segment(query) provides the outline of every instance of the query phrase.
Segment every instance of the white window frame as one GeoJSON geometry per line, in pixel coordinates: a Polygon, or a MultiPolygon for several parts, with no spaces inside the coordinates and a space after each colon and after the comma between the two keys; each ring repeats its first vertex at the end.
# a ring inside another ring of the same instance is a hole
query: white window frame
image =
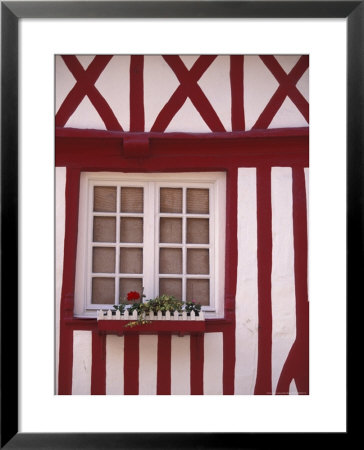
{"type": "MultiPolygon", "coordinates": [[[[90,304],[92,276],[92,246],[113,246],[105,243],[92,244],[92,215],[110,216],[137,216],[144,217],[143,238],[143,244],[123,243],[120,247],[143,247],[143,274],[125,274],[129,278],[143,278],[144,292],[147,299],[157,296],[159,285],[159,247],[181,248],[184,254],[188,248],[210,248],[210,275],[187,275],[185,266],[181,274],[174,274],[163,275],[162,278],[182,278],[183,296],[185,295],[187,278],[210,279],[210,305],[202,307],[206,318],[222,318],[224,314],[225,245],[226,207],[226,172],[147,173],[101,172],[82,172],[80,179],[79,214],[78,225],[78,237],[76,263],[75,298],[74,316],[79,317],[95,317],[98,309],[113,309],[112,305],[90,304]],[[101,185],[105,186],[144,187],[144,213],[120,213],[120,189],[117,189],[117,213],[93,213],[93,185],[101,185]],[[187,214],[192,218],[209,218],[209,230],[210,240],[209,244],[186,244],[186,188],[209,188],[209,214],[187,214]],[[159,213],[159,191],[161,187],[183,188],[183,201],[184,209],[182,214],[159,213]],[[178,218],[182,218],[183,224],[182,228],[183,236],[182,244],[172,244],[159,243],[159,218],[164,216],[178,218]]],[[[116,274],[102,274],[103,277],[119,278],[119,259],[116,251],[116,274]]],[[[118,236],[120,221],[116,219],[116,232],[118,236]]],[[[117,299],[119,282],[117,280],[115,295],[117,299]]],[[[183,263],[186,267],[186,258],[183,256],[183,263]]]]}

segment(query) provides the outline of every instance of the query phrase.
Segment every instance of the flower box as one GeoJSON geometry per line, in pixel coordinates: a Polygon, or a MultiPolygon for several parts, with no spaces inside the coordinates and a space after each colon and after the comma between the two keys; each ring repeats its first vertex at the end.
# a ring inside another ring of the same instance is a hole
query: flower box
{"type": "Polygon", "coordinates": [[[106,314],[102,311],[98,311],[97,320],[99,332],[107,334],[116,334],[120,335],[127,334],[176,334],[182,336],[186,334],[202,334],[205,330],[205,321],[202,311],[197,317],[193,312],[189,315],[185,312],[172,314],[168,312],[163,316],[160,310],[157,314],[147,314],[143,316],[143,320],[147,321],[147,323],[139,324],[134,324],[137,320],[136,310],[132,316],[127,313],[121,315],[119,311],[112,313],[110,309],[106,314]],[[134,326],[126,326],[132,322],[134,326]]]}

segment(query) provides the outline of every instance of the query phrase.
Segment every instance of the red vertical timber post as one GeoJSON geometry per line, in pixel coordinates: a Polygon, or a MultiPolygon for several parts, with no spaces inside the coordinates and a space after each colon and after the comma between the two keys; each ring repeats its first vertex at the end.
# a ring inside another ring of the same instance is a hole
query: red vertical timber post
{"type": "Polygon", "coordinates": [[[145,123],[144,112],[144,86],[143,81],[144,59],[144,55],[132,55],[130,61],[130,132],[144,132],[145,123]]]}
{"type": "Polygon", "coordinates": [[[139,335],[125,335],[124,340],[124,395],[139,395],[139,335]]]}
{"type": "Polygon", "coordinates": [[[91,395],[106,395],[106,336],[97,332],[99,331],[92,331],[92,359],[91,382],[91,395]]]}
{"type": "Polygon", "coordinates": [[[272,394],[272,316],[271,293],[272,250],[272,220],[271,197],[271,166],[257,167],[257,243],[258,273],[258,350],[257,376],[254,394],[259,395],[263,395],[272,394]]]}
{"type": "Polygon", "coordinates": [[[200,335],[191,335],[190,340],[190,363],[191,367],[190,372],[190,377],[191,395],[203,395],[203,377],[204,355],[204,334],[200,335]]]}
{"type": "Polygon", "coordinates": [[[237,244],[237,188],[238,172],[236,167],[229,169],[227,174],[226,227],[229,232],[229,240],[226,244],[225,271],[225,318],[229,323],[224,327],[223,334],[223,395],[234,395],[235,361],[235,302],[237,275],[237,257],[238,253],[237,244]]]}
{"type": "Polygon", "coordinates": [[[245,129],[244,97],[244,55],[231,55],[230,58],[230,73],[231,95],[231,113],[232,131],[244,131],[245,129]]]}
{"type": "Polygon", "coordinates": [[[73,329],[67,325],[67,319],[73,318],[75,276],[76,264],[77,232],[78,224],[78,206],[79,194],[80,170],[67,168],[66,177],[65,208],[65,232],[63,273],[62,288],[60,310],[60,339],[59,352],[58,395],[68,395],[72,394],[72,377],[73,355],[73,329]]]}
{"type": "Polygon", "coordinates": [[[171,395],[171,335],[158,335],[157,367],[157,395],[171,395]]]}

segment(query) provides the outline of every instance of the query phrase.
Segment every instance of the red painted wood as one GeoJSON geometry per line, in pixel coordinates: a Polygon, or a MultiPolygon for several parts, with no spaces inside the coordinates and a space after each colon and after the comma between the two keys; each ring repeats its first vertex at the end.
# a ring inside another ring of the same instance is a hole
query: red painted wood
{"type": "Polygon", "coordinates": [[[77,82],[65,99],[56,114],[56,126],[64,126],[82,101],[86,95],[87,96],[99,114],[107,129],[122,131],[122,128],[115,116],[112,110],[107,102],[97,89],[95,83],[105,68],[112,58],[112,55],[99,55],[95,57],[85,71],[83,67],[75,55],[63,55],[62,57],[65,63],[77,82]]]}
{"type": "Polygon", "coordinates": [[[137,131],[141,132],[144,131],[145,126],[144,109],[144,85],[143,81],[144,59],[144,55],[132,55],[130,62],[130,131],[133,132],[137,131]]]}
{"type": "Polygon", "coordinates": [[[228,171],[227,176],[226,209],[226,229],[229,230],[226,237],[225,264],[225,318],[231,321],[231,325],[223,330],[223,395],[234,394],[235,356],[235,302],[237,279],[238,246],[237,237],[237,198],[238,176],[237,168],[228,171]]]}
{"type": "Polygon", "coordinates": [[[231,96],[231,115],[232,131],[236,131],[245,130],[244,96],[244,55],[231,55],[230,58],[230,74],[231,96]]]}
{"type": "Polygon", "coordinates": [[[293,196],[293,219],[294,253],[295,291],[296,299],[296,338],[283,367],[277,386],[276,394],[289,394],[289,385],[294,378],[299,395],[300,394],[309,394],[309,310],[307,276],[308,251],[307,232],[307,216],[306,193],[304,170],[303,168],[293,169],[292,176],[293,180],[292,184],[293,196]]]}
{"type": "Polygon", "coordinates": [[[271,293],[272,250],[272,221],[271,198],[271,167],[262,168],[257,168],[257,249],[258,271],[258,357],[256,382],[254,392],[257,395],[263,395],[272,394],[272,316],[271,293]]]}
{"type": "Polygon", "coordinates": [[[72,395],[72,380],[73,358],[73,330],[65,326],[65,324],[61,319],[60,326],[60,335],[59,358],[58,383],[58,395],[72,395]]]}
{"type": "Polygon", "coordinates": [[[309,105],[307,101],[299,91],[296,86],[297,83],[309,66],[309,58],[307,55],[301,56],[299,60],[289,74],[287,75],[274,56],[270,55],[259,56],[263,62],[271,72],[279,83],[279,86],[274,94],[266,106],[253,127],[255,129],[263,129],[268,127],[287,96],[288,96],[297,107],[304,117],[307,122],[309,121],[309,105]]]}
{"type": "Polygon", "coordinates": [[[139,391],[139,335],[126,335],[124,338],[124,395],[138,395],[139,391]]]}
{"type": "Polygon", "coordinates": [[[159,335],[158,338],[157,361],[157,395],[171,395],[171,335],[159,335]]]}
{"type": "Polygon", "coordinates": [[[271,139],[254,139],[246,141],[237,139],[228,142],[191,140],[187,142],[183,140],[149,140],[150,151],[148,157],[142,158],[122,158],[122,140],[112,139],[103,140],[56,138],[56,166],[62,166],[79,167],[83,170],[132,171],[136,172],[191,171],[203,171],[210,170],[223,171],[229,168],[266,166],[266,165],[287,167],[308,165],[308,136],[271,139]],[[170,157],[173,151],[173,158],[170,157]]]}
{"type": "Polygon", "coordinates": [[[223,395],[234,395],[235,373],[235,319],[234,324],[223,331],[223,395]]]}
{"type": "Polygon", "coordinates": [[[76,254],[77,243],[78,211],[79,179],[80,171],[77,169],[67,169],[65,215],[64,265],[60,309],[60,336],[58,393],[61,395],[70,395],[72,392],[72,377],[73,355],[73,331],[66,326],[66,320],[73,316],[73,312],[76,254]]]}
{"type": "Polygon", "coordinates": [[[96,332],[92,332],[92,359],[91,382],[91,395],[106,395],[106,336],[101,335],[96,332]]]}
{"type": "Polygon", "coordinates": [[[216,58],[214,55],[203,55],[198,58],[190,70],[188,70],[179,56],[175,55],[167,55],[163,57],[175,74],[180,82],[179,86],[159,113],[150,131],[163,132],[167,127],[175,115],[183,105],[188,97],[189,98],[203,119],[212,131],[226,131],[218,116],[200,87],[197,82],[216,58]]]}
{"type": "Polygon", "coordinates": [[[184,335],[194,333],[200,333],[205,331],[205,321],[188,321],[160,320],[162,321],[154,320],[151,323],[129,327],[124,326],[132,321],[131,320],[127,321],[121,320],[101,320],[97,322],[99,331],[109,333],[122,335],[135,334],[151,334],[162,333],[184,335]]]}
{"type": "Polygon", "coordinates": [[[203,378],[204,356],[204,335],[191,335],[190,340],[190,377],[191,395],[203,395],[203,378]]]}
{"type": "Polygon", "coordinates": [[[125,136],[144,135],[151,139],[168,141],[172,144],[179,140],[189,141],[193,140],[217,142],[228,141],[239,139],[266,138],[301,137],[309,136],[309,127],[262,129],[253,129],[245,131],[220,132],[202,133],[170,132],[171,133],[149,132],[141,133],[125,132],[105,130],[56,127],[56,138],[80,138],[101,139],[105,138],[114,139],[121,139],[125,136]]]}

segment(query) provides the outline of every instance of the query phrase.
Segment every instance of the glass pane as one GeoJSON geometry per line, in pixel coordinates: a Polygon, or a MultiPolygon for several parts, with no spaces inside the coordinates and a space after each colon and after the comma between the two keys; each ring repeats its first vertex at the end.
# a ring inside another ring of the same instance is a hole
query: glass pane
{"type": "Polygon", "coordinates": [[[209,249],[187,249],[187,274],[209,274],[209,249]]]}
{"type": "Polygon", "coordinates": [[[114,273],[115,269],[115,248],[94,247],[93,250],[92,271],[95,273],[114,273]]]}
{"type": "Polygon", "coordinates": [[[93,228],[93,242],[115,242],[116,230],[116,219],[113,217],[94,217],[93,228]]]}
{"type": "Polygon", "coordinates": [[[114,278],[92,278],[92,304],[108,304],[115,305],[115,282],[114,278]]]}
{"type": "Polygon", "coordinates": [[[182,188],[160,188],[160,213],[182,213],[182,188]]]}
{"type": "Polygon", "coordinates": [[[160,243],[182,243],[182,219],[172,218],[160,218],[160,243]]]}
{"type": "Polygon", "coordinates": [[[187,243],[200,244],[209,244],[209,219],[202,219],[188,218],[187,221],[187,243]]]}
{"type": "Polygon", "coordinates": [[[94,186],[94,212],[116,212],[116,187],[110,187],[94,186]]]}
{"type": "MultiPolygon", "coordinates": [[[[127,294],[132,291],[135,291],[142,295],[143,285],[142,279],[140,278],[122,278],[121,277],[119,286],[120,290],[119,289],[120,295],[120,301],[122,302],[135,303],[135,301],[131,301],[127,302],[127,294]]],[[[141,299],[137,300],[136,299],[137,303],[141,301],[141,299]]]]}
{"type": "Polygon", "coordinates": [[[181,300],[182,298],[182,280],[180,279],[171,279],[161,278],[159,284],[159,295],[163,295],[163,294],[175,296],[177,299],[181,300]]]}
{"type": "Polygon", "coordinates": [[[131,187],[121,187],[121,212],[130,213],[143,213],[143,188],[131,187]]]}
{"type": "Polygon", "coordinates": [[[120,248],[120,273],[132,273],[141,274],[143,271],[143,250],[140,248],[120,248]]]}
{"type": "Polygon", "coordinates": [[[187,213],[194,214],[209,214],[209,189],[187,189],[187,213]]]}
{"type": "Polygon", "coordinates": [[[143,243],[143,218],[125,217],[120,218],[120,242],[137,243],[143,243]]]}
{"type": "Polygon", "coordinates": [[[159,273],[170,274],[182,274],[182,249],[161,248],[160,251],[159,269],[159,273]]]}
{"type": "Polygon", "coordinates": [[[201,305],[205,306],[209,305],[209,280],[199,279],[187,279],[187,301],[195,300],[196,302],[201,304],[201,305]]]}

